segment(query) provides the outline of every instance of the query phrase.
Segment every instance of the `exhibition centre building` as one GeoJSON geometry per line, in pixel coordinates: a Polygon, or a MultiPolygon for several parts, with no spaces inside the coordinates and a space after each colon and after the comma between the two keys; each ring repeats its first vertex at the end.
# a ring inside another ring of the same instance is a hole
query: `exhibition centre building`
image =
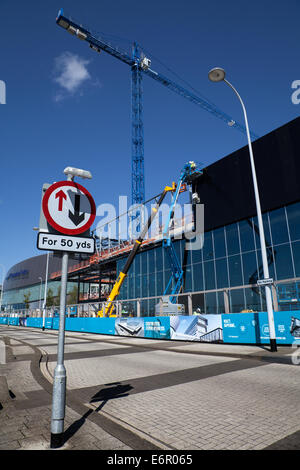
{"type": "MultiPolygon", "coordinates": [[[[252,311],[259,312],[266,311],[264,288],[259,283],[263,276],[260,242],[248,147],[246,146],[203,169],[203,173],[193,183],[193,192],[197,193],[204,208],[204,243],[202,249],[186,250],[188,239],[173,240],[174,247],[183,270],[183,285],[177,303],[185,306],[185,312],[190,314],[196,311],[206,314],[252,311]]],[[[298,180],[300,173],[300,117],[252,142],[262,209],[270,276],[273,280],[272,289],[274,310],[300,310],[300,186],[298,180]]],[[[163,295],[172,273],[168,256],[162,242],[162,236],[144,240],[118,295],[123,314],[147,316],[155,315],[159,297],[163,295]]],[[[105,240],[98,241],[97,252],[85,260],[70,260],[68,280],[69,303],[92,305],[97,310],[99,302],[105,301],[132,248],[131,241],[105,240]]],[[[48,276],[46,270],[47,253],[24,261],[10,269],[5,279],[2,303],[2,310],[13,311],[27,307],[40,308],[44,298],[45,277],[48,281],[47,289],[54,298],[58,297],[61,263],[61,258],[50,255],[48,276]]]]}

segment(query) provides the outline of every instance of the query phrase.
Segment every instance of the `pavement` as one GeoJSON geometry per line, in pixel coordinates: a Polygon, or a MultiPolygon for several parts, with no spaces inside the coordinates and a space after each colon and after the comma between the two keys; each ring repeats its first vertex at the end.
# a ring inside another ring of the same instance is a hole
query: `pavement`
{"type": "MultiPolygon", "coordinates": [[[[299,396],[300,372],[297,349],[278,346],[278,352],[272,354],[267,347],[166,341],[66,332],[65,362],[67,370],[67,388],[64,443],[60,450],[138,451],[145,450],[155,452],[201,450],[300,450],[300,415],[299,396]],[[104,371],[100,358],[105,358],[106,367],[104,371]]],[[[56,364],[57,332],[0,325],[0,450],[50,450],[50,438],[52,387],[54,368],[56,364]]]]}

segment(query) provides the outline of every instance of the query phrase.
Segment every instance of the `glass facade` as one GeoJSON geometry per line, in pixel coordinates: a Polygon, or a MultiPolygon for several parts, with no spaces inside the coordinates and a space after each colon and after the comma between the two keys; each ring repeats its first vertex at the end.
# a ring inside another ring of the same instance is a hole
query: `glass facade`
{"type": "MultiPolygon", "coordinates": [[[[40,298],[42,304],[44,296],[44,292],[45,284],[39,284],[23,287],[19,289],[14,289],[3,292],[3,306],[7,305],[14,309],[25,309],[24,299],[24,295],[28,296],[31,308],[39,308],[40,304],[40,298]]],[[[50,288],[54,297],[59,295],[61,285],[60,281],[48,281],[47,292],[50,288]]],[[[68,282],[68,287],[67,292],[69,293],[76,284],[72,282],[68,282]]]]}
{"type": "MultiPolygon", "coordinates": [[[[3,304],[11,305],[15,308],[24,308],[24,295],[29,295],[29,302],[35,302],[37,307],[39,306],[39,299],[42,298],[43,300],[44,292],[44,282],[42,286],[39,284],[28,286],[18,289],[8,290],[3,293],[3,304]]],[[[58,296],[58,290],[61,282],[53,281],[48,283],[48,289],[51,288],[54,296],[58,296]]]]}
{"type": "MultiPolygon", "coordinates": [[[[258,226],[256,216],[205,233],[204,244],[202,250],[185,251],[185,240],[174,241],[174,246],[184,269],[184,292],[203,292],[200,302],[203,302],[205,313],[224,313],[224,296],[222,291],[215,291],[228,289],[228,296],[230,312],[239,312],[245,309],[252,309],[258,311],[265,310],[264,290],[250,285],[263,278],[263,273],[258,226]]],[[[270,275],[276,281],[286,280],[300,277],[300,202],[292,204],[263,214],[263,218],[270,275]]],[[[135,259],[127,278],[120,291],[120,299],[130,299],[163,295],[171,274],[167,250],[160,246],[138,254],[135,259]]],[[[300,283],[295,282],[285,289],[283,285],[278,285],[277,289],[279,308],[283,309],[290,305],[294,308],[300,308],[300,300],[298,296],[298,286],[300,292],[300,283]]],[[[117,273],[121,270],[126,260],[118,260],[117,265],[117,273]]]]}

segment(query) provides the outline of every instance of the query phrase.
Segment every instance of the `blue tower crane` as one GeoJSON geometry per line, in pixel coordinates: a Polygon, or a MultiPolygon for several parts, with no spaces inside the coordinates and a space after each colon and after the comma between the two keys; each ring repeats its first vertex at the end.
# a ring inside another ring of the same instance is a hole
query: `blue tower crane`
{"type": "MultiPolygon", "coordinates": [[[[90,30],[86,28],[64,15],[63,9],[61,9],[56,19],[56,23],[73,35],[84,41],[87,41],[92,49],[98,52],[104,51],[125,63],[131,67],[132,79],[132,186],[132,204],[139,204],[145,202],[144,161],[144,144],[143,121],[142,90],[142,75],[145,74],[175,92],[194,103],[241,132],[246,134],[246,128],[234,120],[228,115],[210,103],[164,76],[151,69],[151,60],[145,56],[143,52],[138,45],[134,43],[131,57],[129,54],[110,44],[101,37],[95,37],[90,30]]],[[[257,138],[256,134],[250,133],[253,139],[257,138]]]]}

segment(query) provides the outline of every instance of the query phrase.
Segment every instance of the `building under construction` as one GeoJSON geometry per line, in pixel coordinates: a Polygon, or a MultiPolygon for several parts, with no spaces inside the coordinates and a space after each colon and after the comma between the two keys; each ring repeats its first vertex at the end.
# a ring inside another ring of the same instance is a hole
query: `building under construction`
{"type": "MultiPolygon", "coordinates": [[[[176,304],[184,306],[185,313],[218,313],[241,312],[247,310],[266,311],[264,291],[257,283],[263,276],[261,254],[255,203],[248,150],[247,146],[207,166],[192,182],[192,192],[198,195],[204,207],[204,243],[201,249],[187,250],[188,241],[184,235],[182,221],[177,221],[176,230],[182,233],[182,238],[171,241],[182,269],[181,291],[176,298],[176,304]]],[[[300,170],[300,117],[253,142],[253,148],[263,216],[270,275],[273,279],[272,291],[275,310],[291,310],[300,309],[300,187],[298,181],[300,170]]],[[[150,316],[157,314],[157,306],[165,301],[166,289],[172,277],[172,265],[163,241],[163,226],[152,238],[145,238],[133,260],[116,299],[120,302],[118,314],[150,316]]],[[[68,292],[75,288],[77,299],[71,303],[94,305],[94,312],[99,311],[100,302],[106,302],[114,285],[132,250],[134,242],[127,240],[117,240],[106,236],[97,239],[97,252],[85,260],[70,260],[68,279],[68,292]]],[[[7,310],[26,307],[21,297],[30,290],[29,306],[37,309],[43,300],[46,254],[22,262],[10,269],[5,280],[2,307],[7,310]]],[[[56,293],[60,278],[60,259],[50,256],[48,286],[56,293]]]]}

